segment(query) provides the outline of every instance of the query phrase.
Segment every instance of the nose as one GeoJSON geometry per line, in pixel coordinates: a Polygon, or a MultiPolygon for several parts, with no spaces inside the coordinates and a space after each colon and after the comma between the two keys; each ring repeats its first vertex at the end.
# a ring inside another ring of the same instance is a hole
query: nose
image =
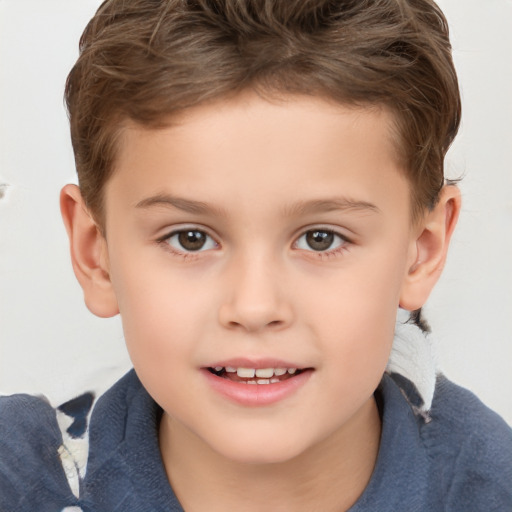
{"type": "Polygon", "coordinates": [[[239,329],[249,332],[258,332],[264,330],[277,330],[285,328],[292,322],[293,316],[292,306],[285,290],[283,268],[270,258],[262,256],[253,255],[249,257],[243,257],[231,264],[224,281],[223,286],[225,291],[224,298],[219,309],[219,321],[225,327],[232,329],[239,329]]]}

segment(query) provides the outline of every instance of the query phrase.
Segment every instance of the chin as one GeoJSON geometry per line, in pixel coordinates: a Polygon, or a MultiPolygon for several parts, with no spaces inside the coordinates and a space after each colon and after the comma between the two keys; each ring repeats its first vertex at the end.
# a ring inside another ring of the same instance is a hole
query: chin
{"type": "Polygon", "coordinates": [[[250,440],[246,439],[240,439],[240,443],[233,443],[232,438],[230,443],[218,443],[222,445],[220,447],[212,446],[218,454],[224,458],[236,463],[251,465],[263,465],[284,463],[294,459],[302,454],[308,448],[300,443],[294,442],[290,439],[254,439],[250,440]]]}

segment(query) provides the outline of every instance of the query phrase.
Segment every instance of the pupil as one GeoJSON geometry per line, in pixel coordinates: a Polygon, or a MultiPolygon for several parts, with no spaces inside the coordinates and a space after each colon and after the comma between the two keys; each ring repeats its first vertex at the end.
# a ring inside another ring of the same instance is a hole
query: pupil
{"type": "Polygon", "coordinates": [[[202,248],[206,241],[206,235],[199,231],[184,231],[179,233],[178,237],[180,245],[187,250],[192,251],[196,251],[202,248]]]}
{"type": "Polygon", "coordinates": [[[312,250],[319,251],[323,251],[328,249],[332,244],[334,239],[334,235],[332,232],[324,231],[309,231],[306,236],[307,243],[312,250]]]}

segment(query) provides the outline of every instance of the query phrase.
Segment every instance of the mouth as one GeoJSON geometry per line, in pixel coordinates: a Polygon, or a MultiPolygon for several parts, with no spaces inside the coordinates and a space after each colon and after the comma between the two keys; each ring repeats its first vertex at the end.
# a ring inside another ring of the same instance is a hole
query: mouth
{"type": "Polygon", "coordinates": [[[221,362],[217,362],[211,367],[206,366],[201,369],[212,390],[231,401],[244,407],[260,407],[271,406],[289,398],[300,392],[313,375],[315,368],[311,367],[300,367],[293,363],[269,359],[265,361],[261,360],[259,362],[243,359],[221,362]]]}
{"type": "Polygon", "coordinates": [[[226,366],[218,366],[214,367],[208,367],[207,370],[212,374],[223,379],[243,384],[256,385],[268,385],[277,384],[293,378],[308,370],[311,370],[311,368],[258,368],[236,367],[226,366]]]}

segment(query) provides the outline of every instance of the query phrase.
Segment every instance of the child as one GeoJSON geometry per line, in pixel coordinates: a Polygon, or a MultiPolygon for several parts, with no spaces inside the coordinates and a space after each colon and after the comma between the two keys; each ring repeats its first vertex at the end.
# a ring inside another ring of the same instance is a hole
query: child
{"type": "Polygon", "coordinates": [[[89,309],[101,318],[121,314],[127,346],[135,368],[95,403],[87,429],[92,397],[89,393],[54,410],[41,399],[20,395],[0,400],[0,511],[80,509],[84,511],[259,510],[296,511],[500,511],[512,509],[512,433],[505,423],[470,394],[436,373],[421,309],[441,272],[461,205],[458,189],[443,178],[443,158],[456,133],[460,117],[460,101],[444,16],[431,0],[128,0],[107,0],[82,35],[80,58],[68,77],[66,92],[80,188],[68,184],[61,193],[61,209],[70,240],[72,263],[89,309]]]}

